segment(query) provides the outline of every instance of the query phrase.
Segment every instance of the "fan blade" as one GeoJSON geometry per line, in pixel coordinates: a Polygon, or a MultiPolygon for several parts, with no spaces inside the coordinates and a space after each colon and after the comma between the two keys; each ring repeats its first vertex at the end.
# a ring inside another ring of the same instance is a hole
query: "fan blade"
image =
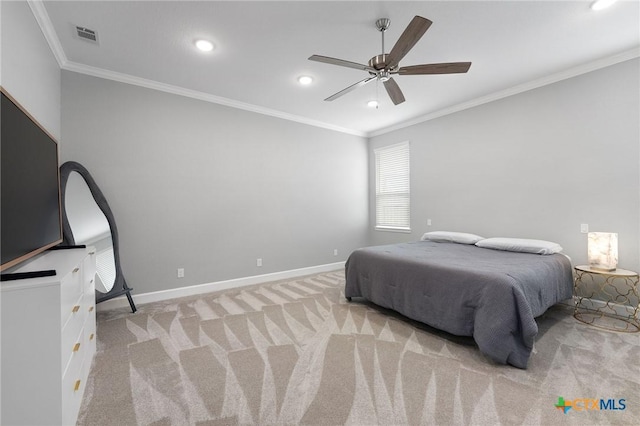
{"type": "Polygon", "coordinates": [[[397,105],[405,101],[404,95],[399,87],[393,78],[391,78],[384,82],[384,86],[394,105],[397,105]]]}
{"type": "Polygon", "coordinates": [[[403,67],[398,69],[397,73],[401,75],[414,75],[437,74],[442,74],[465,73],[469,70],[472,62],[456,62],[454,63],[446,63],[426,64],[403,67]]]}
{"type": "Polygon", "coordinates": [[[325,101],[332,101],[358,88],[363,86],[377,78],[376,76],[372,76],[364,79],[344,89],[325,99],[325,101]]]}
{"type": "Polygon", "coordinates": [[[311,60],[324,63],[346,67],[351,68],[372,72],[376,73],[376,70],[370,66],[353,62],[335,58],[318,55],[313,55],[307,59],[311,60]]]}
{"type": "Polygon", "coordinates": [[[387,63],[386,68],[391,69],[398,65],[400,61],[411,49],[415,45],[428,29],[432,23],[430,20],[416,15],[409,24],[396,43],[387,58],[387,63]]]}

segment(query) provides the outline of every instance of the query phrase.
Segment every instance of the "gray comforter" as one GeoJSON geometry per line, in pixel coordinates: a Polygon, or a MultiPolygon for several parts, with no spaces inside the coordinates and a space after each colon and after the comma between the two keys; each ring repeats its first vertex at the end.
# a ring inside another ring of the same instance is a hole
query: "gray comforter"
{"type": "Polygon", "coordinates": [[[473,337],[481,351],[496,362],[526,368],[538,329],[534,318],[542,314],[551,306],[572,296],[572,271],[569,259],[562,254],[544,255],[511,252],[480,248],[473,245],[421,241],[358,249],[351,254],[346,264],[345,297],[363,297],[380,306],[394,310],[410,318],[456,335],[473,337]]]}

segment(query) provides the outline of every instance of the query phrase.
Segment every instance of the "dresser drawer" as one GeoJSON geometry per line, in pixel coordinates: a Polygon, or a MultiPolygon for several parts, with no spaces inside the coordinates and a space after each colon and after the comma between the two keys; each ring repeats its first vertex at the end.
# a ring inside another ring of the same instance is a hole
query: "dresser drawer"
{"type": "Polygon", "coordinates": [[[84,327],[85,333],[85,339],[88,343],[93,345],[95,348],[96,342],[96,326],[95,303],[94,295],[93,293],[89,295],[85,294],[85,307],[87,314],[84,327]]]}
{"type": "Polygon", "coordinates": [[[88,252],[87,256],[84,260],[83,267],[83,272],[85,287],[85,292],[89,291],[89,285],[91,288],[90,292],[93,292],[95,288],[96,261],[96,252],[95,248],[90,248],[88,252]]]}
{"type": "Polygon", "coordinates": [[[83,349],[84,343],[84,338],[82,334],[86,316],[83,318],[77,317],[70,320],[62,331],[61,346],[61,372],[64,372],[67,368],[72,358],[76,358],[81,349],[83,349]]]}
{"type": "Polygon", "coordinates": [[[77,313],[79,308],[76,309],[78,299],[83,294],[83,280],[82,278],[83,274],[80,265],[78,265],[62,279],[60,286],[61,302],[61,326],[64,326],[71,316],[72,315],[77,313]]]}
{"type": "Polygon", "coordinates": [[[95,310],[95,305],[91,305],[88,309],[88,314],[85,320],[85,324],[84,328],[87,335],[91,335],[93,333],[95,339],[96,327],[96,317],[94,312],[95,310]]]}
{"type": "Polygon", "coordinates": [[[85,352],[84,356],[85,358],[83,370],[83,377],[88,377],[91,369],[92,360],[96,352],[96,345],[97,341],[95,321],[95,316],[93,316],[93,321],[90,316],[85,323],[84,334],[84,348],[85,352]]]}
{"type": "Polygon", "coordinates": [[[64,375],[62,381],[62,425],[75,425],[80,406],[82,401],[84,390],[86,386],[86,377],[82,375],[84,371],[84,364],[86,361],[82,347],[79,352],[72,358],[64,375]]]}
{"type": "Polygon", "coordinates": [[[90,315],[95,315],[95,300],[96,296],[95,291],[95,280],[93,277],[90,282],[85,283],[85,287],[84,289],[82,303],[82,308],[84,312],[90,315]]]}

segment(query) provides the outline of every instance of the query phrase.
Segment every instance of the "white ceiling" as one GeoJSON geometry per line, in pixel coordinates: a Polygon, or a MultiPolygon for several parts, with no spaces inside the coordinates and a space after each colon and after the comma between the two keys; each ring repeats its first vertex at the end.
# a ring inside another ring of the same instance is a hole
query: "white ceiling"
{"type": "Polygon", "coordinates": [[[505,96],[628,59],[640,56],[640,10],[638,1],[620,1],[608,9],[598,12],[590,10],[590,1],[476,1],[403,2],[337,1],[195,1],[55,1],[36,3],[32,7],[63,68],[154,88],[357,134],[370,135],[505,96]],[[322,99],[368,76],[364,71],[308,61],[309,55],[318,54],[363,63],[381,51],[381,37],[374,24],[379,17],[391,18],[391,26],[385,36],[386,51],[390,49],[415,14],[432,20],[434,24],[401,62],[401,66],[426,63],[472,61],[468,74],[416,76],[394,76],[406,97],[406,103],[393,106],[382,85],[370,84],[331,102],[322,99]],[[75,25],[89,28],[98,32],[99,44],[94,45],[75,36],[75,25]],[[216,49],[207,55],[197,51],[192,44],[198,37],[214,41],[216,49]],[[313,85],[302,87],[295,81],[299,75],[310,75],[315,79],[313,85]],[[366,107],[366,102],[377,97],[381,103],[377,110],[366,107]]]}

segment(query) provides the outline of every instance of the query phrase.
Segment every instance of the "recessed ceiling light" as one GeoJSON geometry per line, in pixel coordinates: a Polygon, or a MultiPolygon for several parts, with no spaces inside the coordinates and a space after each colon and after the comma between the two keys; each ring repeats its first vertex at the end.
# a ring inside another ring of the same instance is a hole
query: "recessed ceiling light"
{"type": "Polygon", "coordinates": [[[309,76],[301,76],[299,77],[298,78],[298,82],[302,85],[308,85],[312,83],[313,82],[313,78],[309,76]]]}
{"type": "Polygon", "coordinates": [[[202,39],[195,41],[195,43],[196,47],[200,50],[206,52],[212,51],[214,47],[213,43],[209,41],[202,39]]]}
{"type": "Polygon", "coordinates": [[[601,10],[606,8],[610,6],[616,2],[618,0],[596,0],[596,1],[592,3],[591,8],[593,10],[601,10]]]}
{"type": "Polygon", "coordinates": [[[378,102],[375,100],[370,100],[372,101],[368,101],[367,106],[373,108],[377,108],[378,106],[378,102]]]}

